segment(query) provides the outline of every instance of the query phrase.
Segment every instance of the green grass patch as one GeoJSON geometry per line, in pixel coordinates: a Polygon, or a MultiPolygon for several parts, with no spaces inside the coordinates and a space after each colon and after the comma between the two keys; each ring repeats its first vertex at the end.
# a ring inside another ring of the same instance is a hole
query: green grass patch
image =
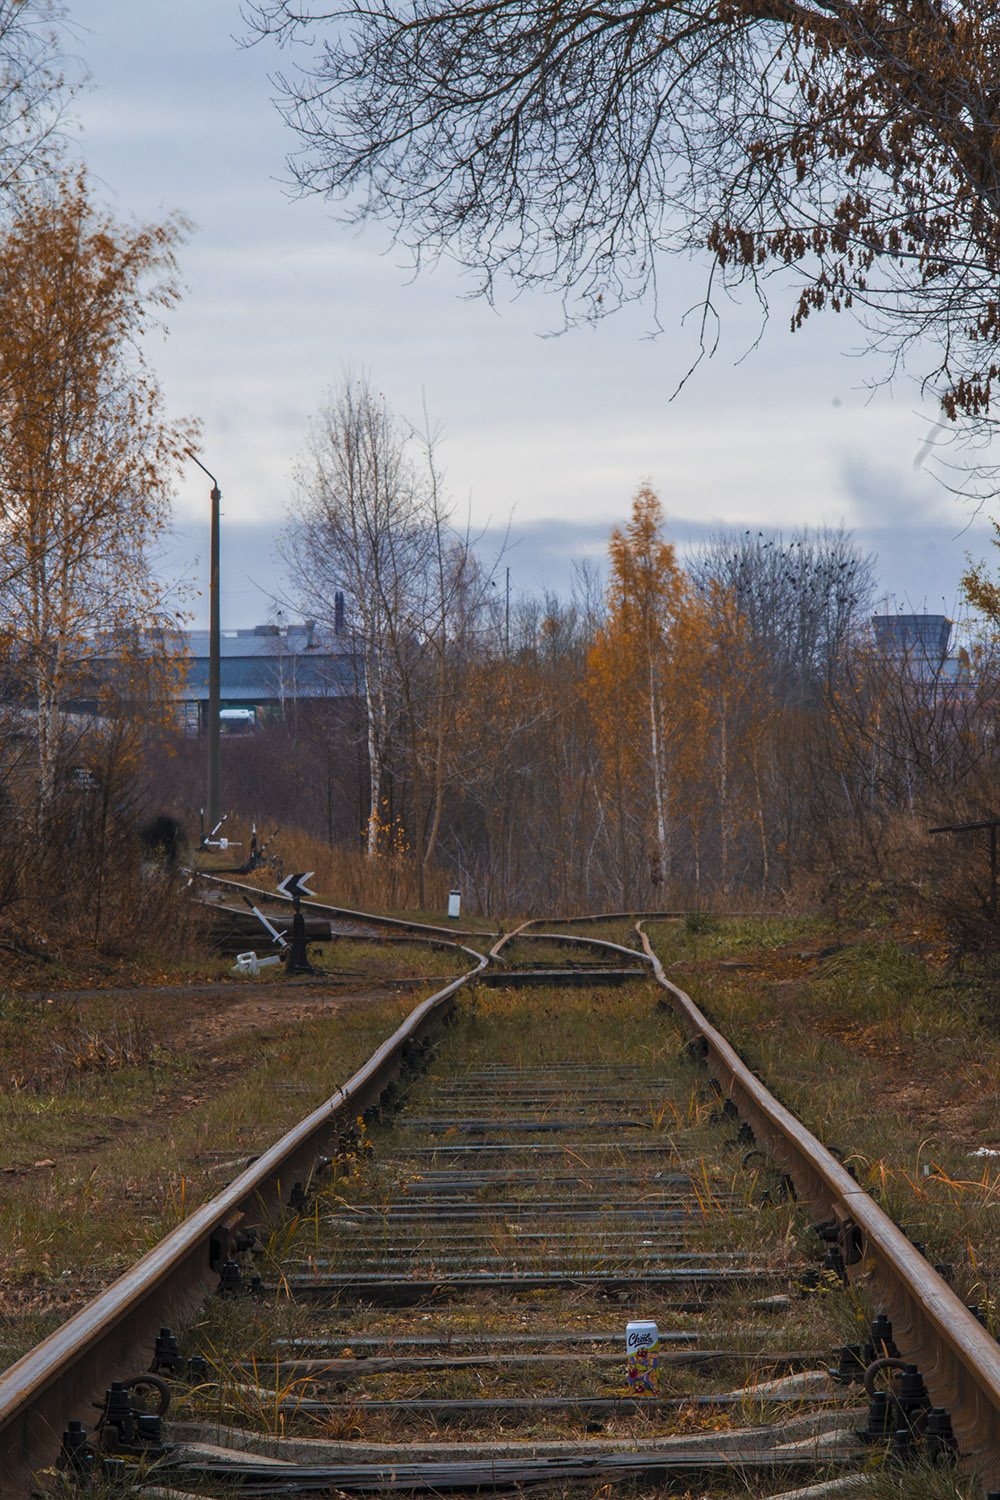
{"type": "MultiPolygon", "coordinates": [[[[1000,1330],[1000,1158],[973,1154],[983,1146],[1000,1151],[1000,1042],[980,984],[940,973],[908,945],[885,936],[867,937],[809,965],[790,961],[786,932],[769,968],[764,954],[752,969],[731,971],[706,965],[676,976],[767,1084],[829,1148],[852,1166],[860,1181],[910,1236],[925,1247],[929,1260],[951,1266],[954,1287],[966,1300],[987,1306],[991,1329],[1000,1330]]],[[[725,930],[711,936],[719,954],[761,948],[759,927],[753,940],[727,946],[725,930]]],[[[683,938],[656,946],[666,962],[683,938]]]]}
{"type": "Polygon", "coordinates": [[[23,1165],[0,1179],[0,1283],[9,1289],[2,1306],[19,1310],[31,1288],[41,1310],[70,1283],[74,1300],[82,1300],[160,1238],[312,1108],[331,1095],[417,1003],[409,997],[297,1023],[271,1025],[254,1036],[248,1056],[246,1036],[228,1046],[222,1040],[208,1076],[186,1078],[182,1066],[167,1075],[181,1086],[164,1095],[164,1069],[147,1064],[81,1079],[54,1096],[21,1093],[0,1098],[0,1124],[10,1145],[8,1160],[23,1165]]]}

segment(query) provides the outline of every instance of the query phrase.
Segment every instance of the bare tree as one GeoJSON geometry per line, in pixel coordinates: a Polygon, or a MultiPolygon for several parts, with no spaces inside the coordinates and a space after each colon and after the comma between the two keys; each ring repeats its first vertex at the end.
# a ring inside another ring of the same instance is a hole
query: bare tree
{"type": "Polygon", "coordinates": [[[845,529],[801,529],[786,539],[781,533],[743,532],[720,533],[701,549],[691,568],[692,578],[706,596],[714,583],[727,591],[751,633],[770,658],[773,688],[787,701],[818,703],[837,678],[846,652],[866,624],[875,593],[875,561],[873,555],[863,553],[845,529]]]}
{"type": "Polygon", "coordinates": [[[412,592],[423,573],[425,540],[419,523],[419,502],[415,476],[406,454],[406,436],[384,402],[365,381],[346,380],[313,421],[306,454],[297,474],[298,500],[284,548],[297,594],[310,613],[333,628],[337,593],[348,595],[351,634],[361,660],[370,786],[367,846],[372,857],[378,852],[390,738],[398,707],[396,685],[390,671],[392,636],[404,630],[412,614],[412,592]]]}
{"type": "Polygon", "coordinates": [[[337,592],[347,595],[349,625],[362,665],[369,775],[369,810],[366,844],[372,858],[384,847],[415,852],[421,889],[439,838],[448,772],[448,728],[460,690],[459,668],[487,586],[466,538],[454,531],[435,458],[433,434],[418,439],[365,380],[345,379],[313,424],[307,454],[298,472],[298,505],[283,548],[300,599],[312,614],[332,625],[337,592]]]}
{"type": "Polygon", "coordinates": [[[68,91],[60,57],[65,17],[64,7],[55,0],[0,0],[0,197],[8,197],[47,178],[61,153],[60,126],[64,102],[68,91]]]}
{"type": "Polygon", "coordinates": [[[994,0],[790,0],[648,0],[597,8],[548,0],[529,8],[509,0],[344,0],[330,11],[291,0],[246,0],[252,33],[301,47],[301,67],[278,76],[284,110],[301,143],[292,168],[302,190],[346,199],[351,217],[384,217],[420,257],[445,248],[479,273],[487,290],[496,274],[563,287],[571,315],[598,317],[623,299],[654,293],[661,252],[707,248],[718,282],[750,280],[763,297],[762,278],[771,266],[793,266],[802,277],[794,324],[821,307],[858,309],[894,359],[913,346],[949,418],[987,419],[998,378],[1000,242],[1000,94],[995,73],[1000,21],[994,0]]]}

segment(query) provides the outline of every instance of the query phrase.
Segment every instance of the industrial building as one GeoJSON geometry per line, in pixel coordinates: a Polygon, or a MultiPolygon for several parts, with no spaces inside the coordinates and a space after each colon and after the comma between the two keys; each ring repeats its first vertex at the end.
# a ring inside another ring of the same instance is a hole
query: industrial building
{"type": "MultiPolygon", "coordinates": [[[[346,635],[319,630],[313,620],[299,623],[259,625],[250,629],[222,630],[220,642],[220,713],[223,733],[249,733],[269,717],[284,716],[291,706],[306,700],[355,699],[362,693],[363,669],[355,647],[346,635]]],[[[178,693],[178,719],[187,734],[196,735],[207,725],[209,666],[209,634],[208,630],[181,632],[177,643],[187,656],[178,693]]]]}

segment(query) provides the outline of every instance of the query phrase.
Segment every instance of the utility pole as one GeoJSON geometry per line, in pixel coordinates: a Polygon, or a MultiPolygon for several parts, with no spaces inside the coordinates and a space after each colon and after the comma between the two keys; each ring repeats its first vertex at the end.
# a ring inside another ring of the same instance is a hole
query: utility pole
{"type": "Polygon", "coordinates": [[[506,571],[505,608],[505,653],[509,658],[510,646],[510,569],[507,565],[506,571]]]}
{"type": "Polygon", "coordinates": [[[212,481],[211,500],[210,571],[210,625],[208,703],[208,751],[206,829],[210,836],[220,819],[220,791],[221,769],[220,742],[220,666],[221,644],[219,571],[220,537],[220,506],[221,492],[216,478],[191,451],[190,458],[212,481]]]}

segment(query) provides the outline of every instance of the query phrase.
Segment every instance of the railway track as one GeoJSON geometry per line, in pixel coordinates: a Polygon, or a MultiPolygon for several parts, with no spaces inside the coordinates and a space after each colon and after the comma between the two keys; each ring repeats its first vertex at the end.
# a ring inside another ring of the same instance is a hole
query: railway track
{"type": "MultiPolygon", "coordinates": [[[[354,1078],[51,1338],[0,1377],[0,1495],[25,1495],[37,1470],[59,1462],[64,1478],[208,1495],[378,1491],[511,1494],[536,1484],[587,1497],[616,1484],[772,1494],[864,1473],[878,1453],[941,1462],[953,1453],[992,1490],[1000,1486],[1000,1350],[974,1317],[831,1155],[771,1096],[645,948],[527,926],[491,945],[444,930],[465,973],[422,1002],[354,1078]],[[638,1319],[657,1324],[659,1370],[626,1383],[624,1328],[638,1319]],[[165,1326],[205,1308],[177,1346],[165,1326]],[[90,1402],[109,1388],[95,1431],[90,1402]]],[[[378,919],[308,903],[328,915],[378,928],[378,919]]]]}

